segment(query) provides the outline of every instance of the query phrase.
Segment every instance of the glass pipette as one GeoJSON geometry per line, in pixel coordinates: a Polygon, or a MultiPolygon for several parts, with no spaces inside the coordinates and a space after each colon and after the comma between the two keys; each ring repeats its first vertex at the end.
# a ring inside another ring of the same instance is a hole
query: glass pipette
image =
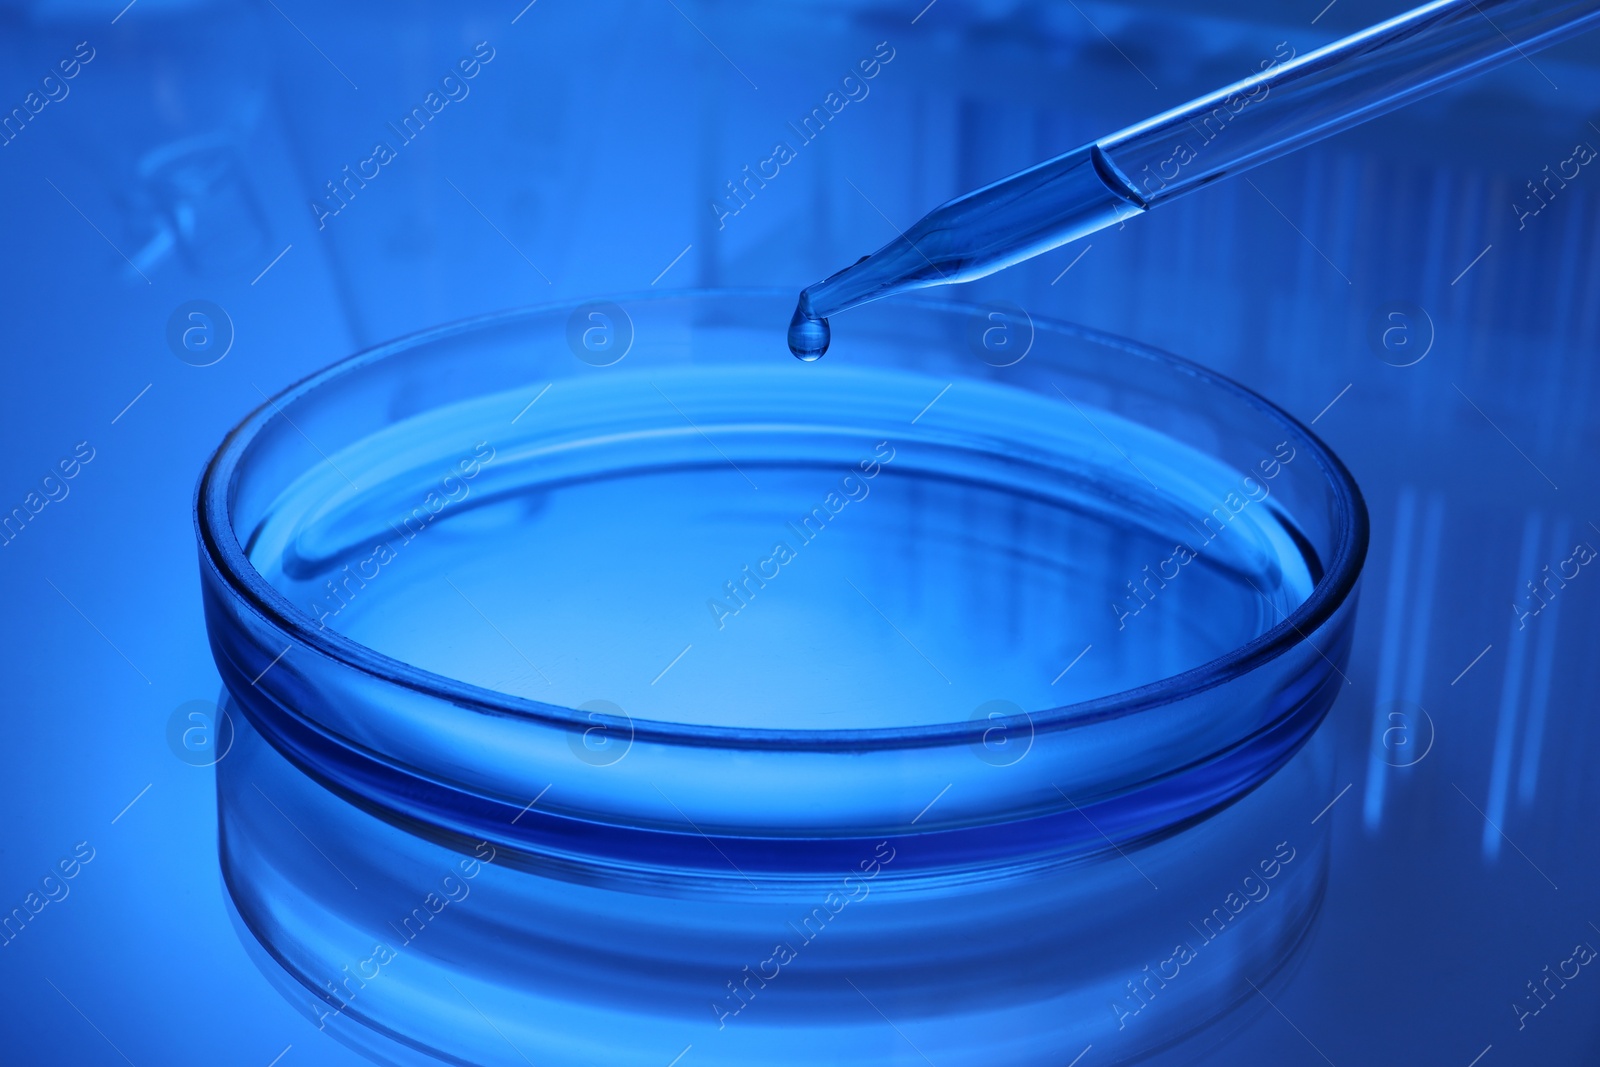
{"type": "Polygon", "coordinates": [[[802,360],[817,360],[829,346],[828,316],[895,293],[983,277],[1395,109],[1496,66],[1522,58],[1600,23],[1600,0],[1437,0],[1302,56],[1265,59],[1258,74],[947,202],[871,255],[802,291],[788,334],[790,350],[802,360]]]}

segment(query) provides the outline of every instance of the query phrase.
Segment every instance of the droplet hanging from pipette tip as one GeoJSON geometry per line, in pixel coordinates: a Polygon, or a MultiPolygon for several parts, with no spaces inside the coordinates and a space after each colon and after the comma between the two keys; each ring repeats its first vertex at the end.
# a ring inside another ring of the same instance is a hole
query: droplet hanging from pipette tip
{"type": "Polygon", "coordinates": [[[790,352],[800,360],[809,362],[819,359],[828,349],[831,337],[828,320],[808,313],[806,298],[802,295],[788,329],[787,339],[790,352]]]}

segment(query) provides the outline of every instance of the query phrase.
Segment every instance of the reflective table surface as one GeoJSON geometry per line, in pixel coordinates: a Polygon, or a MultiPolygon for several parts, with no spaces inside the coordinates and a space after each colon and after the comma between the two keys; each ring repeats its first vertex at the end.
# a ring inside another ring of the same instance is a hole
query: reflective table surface
{"type": "MultiPolygon", "coordinates": [[[[353,1064],[399,1054],[319,1023],[236,918],[218,866],[218,783],[262,755],[242,731],[216,731],[217,678],[200,613],[191,498],[200,467],[229,427],[284,386],[358,349],[420,328],[504,307],[641,289],[805,284],[879,245],[938,202],[1254,69],[1285,42],[1302,52],[1400,9],[1360,0],[1286,7],[1252,0],[1084,4],[791,2],[752,13],[730,3],[639,3],[602,11],[548,1],[431,10],[273,3],[245,8],[142,0],[128,7],[6,2],[4,108],[21,108],[0,150],[7,215],[0,436],[7,699],[0,882],[11,917],[0,956],[6,1062],[353,1064]]],[[[1132,987],[1059,1062],[1088,1067],[1169,1043],[1161,1063],[1587,1063],[1600,1059],[1600,984],[1587,965],[1600,941],[1600,857],[1593,845],[1597,579],[1595,355],[1600,338],[1600,180],[1584,160],[1600,143],[1600,49],[1582,39],[957,293],[1005,313],[1074,320],[1170,350],[1238,379],[1310,425],[1356,475],[1373,521],[1347,686],[1302,761],[1200,832],[1205,847],[1111,858],[1104,877],[1124,887],[1106,915],[1132,987]],[[1202,986],[1227,1009],[1194,1026],[1188,989],[1202,986]]],[[[878,1063],[940,1063],[935,1032],[914,1007],[881,1003],[858,1019],[878,1063]]],[[[279,818],[273,845],[316,863],[322,826],[257,807],[250,818],[279,818]]],[[[1065,990],[1092,964],[1042,943],[1022,967],[1059,968],[1065,990]]],[[[474,1033],[486,1062],[523,1062],[491,1033],[474,1033]]],[[[693,1067],[697,1050],[663,1044],[655,1063],[693,1067]]],[[[959,945],[928,947],[930,969],[960,960],[959,945]]]]}

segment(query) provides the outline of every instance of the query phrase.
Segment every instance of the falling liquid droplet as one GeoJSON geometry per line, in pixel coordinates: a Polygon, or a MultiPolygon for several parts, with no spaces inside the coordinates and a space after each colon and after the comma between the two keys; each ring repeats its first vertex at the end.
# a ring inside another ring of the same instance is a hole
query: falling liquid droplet
{"type": "Polygon", "coordinates": [[[789,326],[787,338],[789,349],[798,359],[809,362],[819,359],[828,349],[831,337],[828,320],[808,313],[803,295],[789,326]]]}

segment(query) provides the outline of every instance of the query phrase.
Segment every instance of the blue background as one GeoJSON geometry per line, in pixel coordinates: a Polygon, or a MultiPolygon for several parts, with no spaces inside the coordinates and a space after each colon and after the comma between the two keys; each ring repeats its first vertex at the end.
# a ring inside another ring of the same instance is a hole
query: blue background
{"type": "MultiPolygon", "coordinates": [[[[214,773],[178,760],[166,738],[174,708],[217,695],[199,604],[190,495],[201,464],[230,426],[282,386],[361,347],[426,326],[512,305],[652,287],[807,284],[868,252],[942,200],[1245,74],[1286,40],[1303,52],[1401,9],[1367,0],[1034,3],[988,0],[740,4],[677,0],[631,3],[375,4],[35,3],[0,4],[0,110],[16,107],[83,40],[95,57],[0,153],[6,253],[0,259],[0,511],[17,507],[82,440],[95,457],[0,553],[6,675],[0,911],[17,906],[80,840],[95,857],[0,955],[0,1059],[7,1063],[362,1063],[283,1003],[237,941],[216,870],[214,773]],[[721,229],[711,202],[883,40],[896,56],[820,137],[721,229]],[[320,230],[311,203],[483,40],[495,50],[469,87],[320,230]],[[166,338],[174,309],[197,298],[224,308],[235,337],[225,359],[204,368],[177,359],[166,338]]],[[[1207,1056],[1206,1063],[1592,1063],[1600,1059],[1600,978],[1580,977],[1520,1032],[1510,1004],[1578,942],[1600,943],[1594,639],[1600,580],[1585,570],[1519,631],[1523,585],[1585,541],[1597,547],[1595,365],[1600,316],[1600,173],[1590,167],[1518,229],[1526,183],[1600,136],[1600,42],[1591,35],[1280,162],[958,292],[1097,326],[1170,349],[1234,376],[1309,423],[1341,454],[1364,488],[1374,524],[1350,687],[1325,724],[1338,749],[1329,896],[1292,984],[1207,1056]],[[1377,339],[1399,321],[1411,346],[1400,355],[1377,339]]]]}

